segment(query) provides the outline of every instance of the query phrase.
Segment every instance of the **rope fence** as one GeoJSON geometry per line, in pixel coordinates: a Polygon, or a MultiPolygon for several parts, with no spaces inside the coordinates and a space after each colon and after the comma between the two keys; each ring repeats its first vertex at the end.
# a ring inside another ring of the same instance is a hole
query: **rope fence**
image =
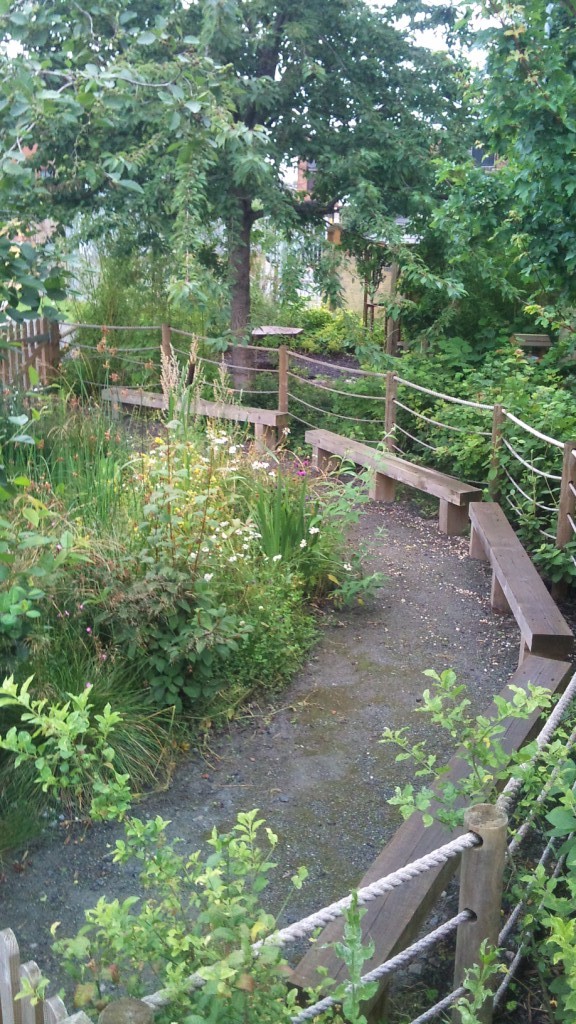
{"type": "MultiPolygon", "coordinates": [[[[318,426],[297,415],[288,404],[348,422],[384,429],[382,402],[394,414],[390,447],[406,457],[394,438],[401,437],[436,454],[441,448],[431,442],[433,431],[420,438],[406,427],[406,418],[398,422],[396,411],[430,427],[471,437],[492,438],[492,454],[500,445],[531,478],[541,482],[557,505],[545,504],[540,493],[530,496],[524,478],[519,482],[505,463],[498,463],[499,487],[505,479],[512,490],[503,496],[520,519],[525,515],[518,501],[517,494],[534,509],[562,519],[572,538],[576,533],[576,451],[525,422],[506,410],[502,410],[502,420],[518,429],[511,437],[495,427],[497,407],[447,395],[407,380],[394,373],[374,373],[356,368],[341,367],[283,348],[248,345],[242,348],[256,353],[273,353],[278,359],[278,366],[245,365],[200,355],[197,363],[224,369],[226,373],[246,375],[248,380],[257,372],[276,376],[278,387],[260,390],[235,385],[228,390],[235,395],[278,396],[278,409],[309,429],[318,426]],[[395,390],[398,386],[451,405],[494,416],[492,433],[479,426],[468,427],[444,421],[396,398],[395,390]],[[322,408],[307,401],[298,391],[307,387],[321,391],[323,395],[375,404],[375,416],[352,416],[337,409],[322,408]],[[521,451],[527,436],[556,450],[550,461],[555,468],[558,450],[565,452],[562,473],[539,467],[535,461],[548,457],[521,451]],[[351,385],[362,378],[386,385],[386,395],[341,390],[341,380],[351,377],[351,385]],[[322,381],[306,378],[288,368],[300,364],[327,371],[322,381]]],[[[255,957],[264,946],[283,947],[293,941],[310,938],[316,931],[343,917],[355,900],[362,907],[428,873],[483,847],[483,838],[475,831],[470,829],[449,842],[363,888],[252,944],[255,957]]],[[[136,358],[140,354],[169,350],[187,359],[191,353],[170,347],[169,334],[197,339],[194,333],[161,325],[146,327],[106,326],[66,322],[60,325],[68,330],[95,329],[102,331],[161,331],[162,345],[103,349],[66,339],[67,361],[75,348],[106,360],[118,357],[124,365],[151,369],[149,362],[136,358]]],[[[475,911],[467,906],[456,915],[364,976],[363,982],[380,981],[403,968],[475,919],[475,911]]],[[[531,762],[534,767],[560,725],[576,695],[576,674],[536,738],[536,749],[531,762]]],[[[509,862],[532,827],[562,769],[558,764],[550,774],[506,849],[509,862]]],[[[496,804],[496,809],[508,815],[517,806],[524,783],[522,778],[510,778],[496,804]]],[[[423,1024],[450,1008],[466,991],[461,985],[410,1023],[423,1024]]],[[[500,945],[507,942],[518,926],[530,894],[530,887],[509,915],[499,934],[500,945]]],[[[303,1024],[334,1006],[338,1000],[328,996],[292,1017],[292,1024],[303,1024]]],[[[158,992],[142,1000],[155,1010],[169,1004],[170,993],[158,992]]],[[[538,866],[548,867],[555,855],[554,842],[549,842],[542,854],[538,866]]],[[[521,960],[522,942],[496,997],[509,986],[514,963],[521,960]]],[[[541,535],[561,545],[558,534],[539,527],[541,535]]],[[[198,975],[190,976],[190,989],[205,983],[198,975]]],[[[576,728],[564,747],[569,752],[576,743],[576,728]]],[[[93,387],[103,387],[102,382],[86,380],[93,387]]],[[[140,387],[141,396],[156,393],[140,387]]]]}
{"type": "MultiPolygon", "coordinates": [[[[207,349],[196,356],[198,366],[207,368],[201,394],[209,403],[214,374],[231,376],[229,420],[238,406],[250,406],[247,422],[258,423],[256,406],[277,412],[279,419],[265,433],[258,427],[259,443],[265,447],[278,443],[280,417],[286,427],[291,421],[298,432],[323,427],[374,447],[382,445],[402,459],[429,466],[448,475],[464,475],[465,482],[488,492],[491,499],[506,506],[515,526],[526,533],[534,547],[541,541],[565,551],[561,579],[572,579],[576,556],[576,443],[562,442],[501,406],[451,395],[404,378],[394,371],[379,372],[330,362],[319,356],[294,351],[285,346],[230,345],[222,353],[207,349]],[[492,415],[492,427],[489,431],[485,416],[492,415]],[[559,454],[563,449],[563,465],[559,466],[559,454]],[[239,363],[236,352],[245,355],[239,363]],[[266,375],[259,385],[257,375],[266,375]]],[[[10,329],[10,338],[17,343],[22,334],[22,352],[14,348],[0,365],[0,380],[10,383],[26,376],[28,364],[39,369],[41,386],[50,386],[54,380],[52,368],[60,356],[64,372],[72,388],[97,390],[113,385],[144,388],[154,394],[154,381],[161,367],[160,353],[174,353],[181,362],[182,381],[190,365],[190,352],[172,344],[185,338],[207,347],[211,340],[185,329],[164,324],[146,326],[108,325],[67,321],[50,327],[67,336],[59,343],[35,347],[34,335],[47,328],[47,320],[10,329]],[[156,335],[158,340],[135,346],[109,344],[113,331],[156,335]],[[98,331],[107,344],[99,347],[74,336],[82,330],[98,331]],[[71,358],[77,351],[84,360],[74,372],[71,358]]],[[[131,403],[139,416],[141,408],[158,409],[162,403],[131,403]]],[[[212,397],[222,405],[222,394],[214,392],[212,397]]],[[[542,552],[543,564],[554,555],[542,552]]],[[[204,415],[216,415],[207,406],[204,415]]]]}

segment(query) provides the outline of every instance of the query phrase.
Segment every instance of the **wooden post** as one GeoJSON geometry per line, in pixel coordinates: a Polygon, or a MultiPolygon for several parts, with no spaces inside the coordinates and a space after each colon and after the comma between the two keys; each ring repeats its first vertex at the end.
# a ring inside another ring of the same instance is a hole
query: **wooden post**
{"type": "Polygon", "coordinates": [[[556,536],[556,547],[563,548],[575,535],[570,520],[574,520],[576,504],[576,442],[565,442],[564,448],[561,489],[556,536]]]}
{"type": "MultiPolygon", "coordinates": [[[[461,865],[459,911],[470,910],[475,914],[474,919],[461,924],[458,929],[455,959],[454,987],[458,989],[463,983],[467,969],[481,962],[480,951],[483,941],[497,948],[500,927],[501,905],[506,849],[508,820],[506,815],[492,804],[479,804],[468,809],[465,815],[465,828],[480,835],[482,845],[463,852],[461,865]]],[[[482,1024],[492,1024],[492,999],[488,997],[478,1013],[478,1021],[482,1024]]],[[[456,1012],[454,1019],[459,1022],[461,1016],[456,1012]]]]}
{"type": "Polygon", "coordinates": [[[396,412],[395,401],[397,393],[397,381],[394,371],[388,371],[386,375],[386,390],[385,413],[385,440],[386,448],[390,451],[394,451],[394,443],[396,416],[396,412]]]}
{"type": "Polygon", "coordinates": [[[281,345],[278,351],[278,410],[282,413],[288,413],[288,399],[289,391],[288,378],[289,356],[289,351],[287,346],[281,345]]]}
{"type": "Polygon", "coordinates": [[[161,327],[161,352],[165,359],[170,359],[171,353],[171,328],[169,324],[163,323],[161,327]]]}
{"type": "Polygon", "coordinates": [[[137,999],[129,998],[121,998],[111,1003],[103,1010],[98,1019],[98,1024],[152,1024],[154,1017],[153,1009],[145,1003],[137,999]]]}
{"type": "Polygon", "coordinates": [[[499,501],[500,493],[499,451],[502,441],[502,426],[504,419],[504,409],[502,405],[496,404],[493,410],[490,471],[489,489],[490,495],[492,501],[499,501]]]}
{"type": "Polygon", "coordinates": [[[56,370],[60,361],[60,344],[61,340],[60,331],[60,324],[56,321],[50,321],[48,327],[50,339],[49,375],[51,381],[54,379],[56,370]]]}
{"type": "MultiPolygon", "coordinates": [[[[561,486],[556,535],[556,546],[561,550],[570,540],[576,539],[576,535],[571,524],[575,521],[576,497],[576,442],[565,442],[564,448],[561,486]]],[[[553,583],[552,590],[553,599],[560,600],[566,596],[567,586],[565,582],[553,583]]]]}
{"type": "MultiPolygon", "coordinates": [[[[400,339],[400,322],[388,316],[386,318],[386,353],[393,356],[397,355],[398,344],[400,339]]],[[[393,297],[396,292],[399,273],[399,264],[395,263],[391,265],[390,284],[390,296],[393,297]]]]}

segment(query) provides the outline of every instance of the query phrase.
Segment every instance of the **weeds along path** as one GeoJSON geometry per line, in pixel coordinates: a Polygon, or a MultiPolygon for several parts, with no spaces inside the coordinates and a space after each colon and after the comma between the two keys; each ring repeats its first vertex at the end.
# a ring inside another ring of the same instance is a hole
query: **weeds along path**
{"type": "MultiPolygon", "coordinates": [[[[189,850],[200,847],[213,826],[226,831],[239,811],[257,807],[280,839],[274,883],[263,896],[271,911],[278,912],[291,888],[288,878],[301,863],[308,867],[310,876],[302,891],[294,894],[281,915],[285,924],[345,894],[358,880],[398,825],[398,813],[385,803],[396,787],[412,779],[408,763],[395,764],[392,748],[378,744],[383,728],[408,726],[413,740],[419,740],[431,726],[416,712],[427,684],[422,671],[452,667],[468,686],[476,709],[484,708],[517,666],[518,634],[513,618],[494,615],[489,608],[489,576],[485,565],[467,558],[467,540],[439,535],[436,521],[422,518],[415,503],[401,502],[394,505],[366,505],[350,542],[364,545],[366,571],[382,570],[388,578],[369,605],[323,617],[321,638],[304,669],[273,705],[252,706],[218,738],[204,756],[194,755],[178,768],[169,791],[155,794],[135,809],[139,817],[160,815],[172,821],[170,833],[181,837],[189,850]]],[[[121,829],[106,824],[79,835],[55,828],[24,857],[6,865],[6,877],[0,888],[0,926],[15,930],[24,959],[34,958],[49,977],[62,984],[50,951],[50,925],[60,920],[59,935],[72,935],[83,922],[83,911],[103,896],[120,899],[137,892],[136,869],[118,869],[111,861],[113,843],[121,829]]],[[[447,758],[454,751],[438,746],[447,758]]]]}

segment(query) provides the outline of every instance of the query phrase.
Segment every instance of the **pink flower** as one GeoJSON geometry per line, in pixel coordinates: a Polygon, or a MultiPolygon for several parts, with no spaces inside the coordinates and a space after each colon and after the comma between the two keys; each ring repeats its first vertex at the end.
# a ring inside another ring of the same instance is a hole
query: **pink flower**
{"type": "Polygon", "coordinates": [[[86,631],[88,634],[92,634],[92,630],[91,627],[86,627],[86,631]]]}

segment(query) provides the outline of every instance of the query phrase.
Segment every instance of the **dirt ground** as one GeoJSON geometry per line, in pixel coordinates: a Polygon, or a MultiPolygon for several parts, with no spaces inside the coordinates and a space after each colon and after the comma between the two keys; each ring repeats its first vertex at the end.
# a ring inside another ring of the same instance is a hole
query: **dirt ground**
{"type": "MultiPolygon", "coordinates": [[[[427,734],[427,722],[417,712],[427,680],[421,675],[426,668],[453,668],[469,688],[475,706],[481,710],[505,683],[518,661],[519,635],[513,619],[493,614],[489,606],[489,578],[486,566],[467,557],[467,540],[440,535],[435,520],[423,518],[418,505],[408,500],[391,506],[368,504],[350,542],[363,545],[365,571],[379,570],[388,577],[369,605],[323,617],[321,637],[307,664],[274,705],[253,705],[224,733],[215,738],[208,753],[191,755],[178,769],[169,790],[152,795],[136,809],[140,817],[160,815],[171,820],[171,834],[182,838],[190,850],[199,848],[213,826],[227,830],[239,810],[259,808],[268,825],[279,835],[278,868],[265,900],[273,912],[282,905],[289,887],[288,879],[298,865],[305,864],[311,874],[302,891],[292,897],[281,919],[285,924],[350,891],[398,825],[398,813],[386,804],[396,785],[410,780],[410,766],[395,763],[393,750],[378,743],[384,727],[408,726],[414,741],[427,734]]],[[[123,898],[137,891],[137,871],[112,865],[111,852],[121,827],[106,825],[72,836],[59,826],[5,866],[5,878],[0,888],[0,927],[15,930],[24,959],[35,959],[56,985],[63,983],[51,953],[50,925],[60,920],[59,935],[72,935],[83,922],[83,912],[102,896],[123,898]]],[[[450,755],[441,735],[434,738],[438,751],[450,755]]]]}

